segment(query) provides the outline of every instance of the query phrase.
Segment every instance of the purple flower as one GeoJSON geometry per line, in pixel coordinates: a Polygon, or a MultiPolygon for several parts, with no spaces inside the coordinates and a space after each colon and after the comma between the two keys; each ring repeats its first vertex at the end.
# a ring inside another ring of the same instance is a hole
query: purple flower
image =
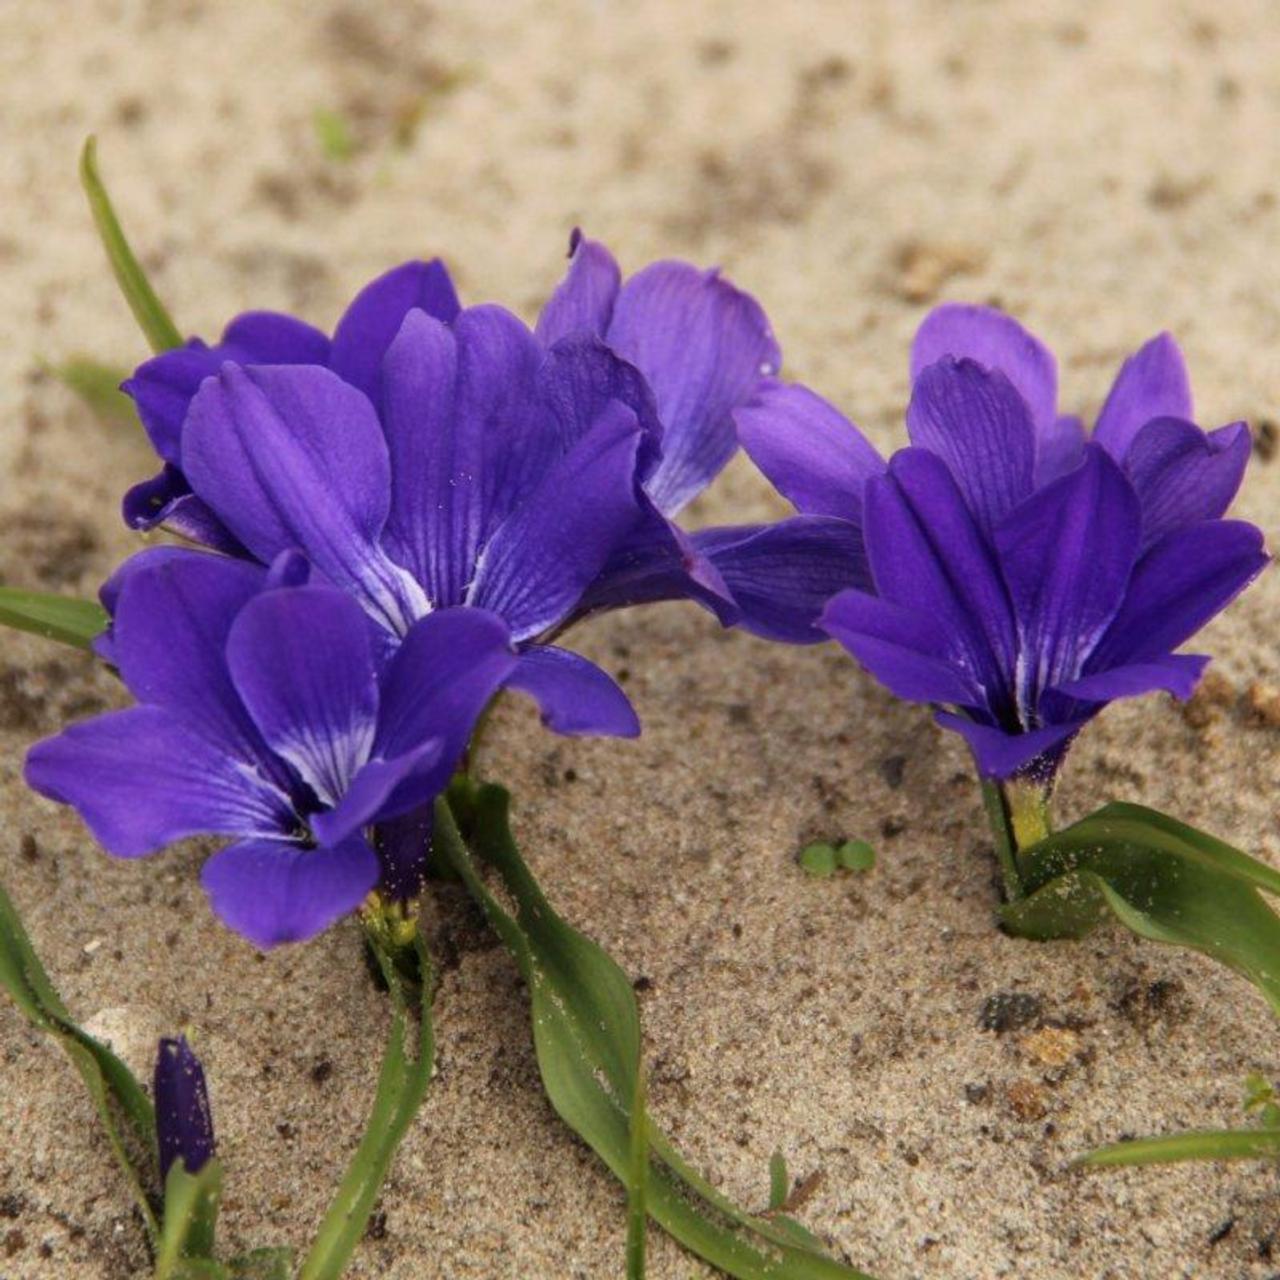
{"type": "Polygon", "coordinates": [[[27,783],[44,796],[75,806],[104,848],[121,857],[137,857],[188,836],[209,833],[235,838],[205,863],[201,877],[215,911],[227,924],[262,947],[310,937],[356,907],[382,881],[403,879],[396,867],[382,865],[366,831],[419,809],[447,785],[481,710],[517,666],[509,632],[502,620],[486,610],[440,610],[411,625],[389,658],[377,645],[375,628],[350,596],[327,585],[280,585],[298,578],[297,558],[287,556],[269,570],[245,561],[174,548],[158,548],[134,557],[114,580],[111,656],[139,705],[74,725],[31,749],[26,766],[27,783]]]}
{"type": "Polygon", "coordinates": [[[1090,441],[1076,419],[1057,416],[1055,364],[1050,352],[1011,319],[985,308],[945,306],[925,319],[912,352],[913,391],[906,422],[912,443],[886,465],[851,423],[804,388],[772,384],[737,418],[744,446],[770,478],[801,510],[843,517],[858,529],[865,544],[864,583],[833,598],[820,624],[896,695],[941,706],[938,721],[966,737],[983,775],[1051,777],[1073,736],[1111,700],[1161,689],[1187,698],[1209,659],[1174,652],[1252,580],[1266,564],[1260,532],[1250,524],[1220,519],[1239,485],[1250,446],[1243,423],[1205,434],[1193,424],[1183,362],[1171,337],[1156,338],[1123,365],[1090,441]]]}
{"type": "Polygon", "coordinates": [[[211,347],[199,339],[143,363],[121,388],[133,398],[144,427],[163,465],[158,475],[131,488],[124,500],[124,517],[131,527],[144,530],[162,525],[197,542],[237,554],[242,550],[216,516],[193,495],[181,468],[181,431],[191,401],[203,380],[216,373],[228,361],[244,364],[314,364],[331,368],[353,385],[376,397],[381,357],[408,309],[417,307],[447,322],[461,310],[452,282],[442,261],[408,262],[373,281],[358,294],[336,326],[333,338],[292,316],[264,311],[243,313],[227,326],[220,341],[211,347]]]}
{"type": "Polygon", "coordinates": [[[197,1174],[216,1153],[212,1119],[202,1065],[184,1036],[160,1039],[154,1073],[154,1093],[160,1176],[163,1185],[174,1162],[181,1160],[188,1174],[197,1174]]]}
{"type": "MultiPolygon", "coordinates": [[[[130,523],[145,528],[160,524],[221,550],[262,560],[261,542],[245,543],[236,499],[203,472],[193,491],[185,436],[195,392],[228,362],[245,366],[308,365],[328,368],[370,401],[384,434],[394,495],[385,526],[374,533],[394,568],[365,555],[363,568],[392,630],[422,610],[423,602],[394,569],[408,569],[431,603],[459,597],[478,571],[498,523],[520,504],[543,508],[538,535],[555,522],[578,553],[555,585],[562,597],[535,622],[545,634],[591,611],[662,599],[693,597],[728,624],[741,620],[757,631],[792,640],[820,639],[811,625],[825,599],[846,584],[850,531],[843,523],[806,515],[782,523],[685,534],[673,520],[678,511],[711,482],[737,447],[732,415],[778,367],[780,354],[760,305],[719,276],[679,262],[655,262],[625,282],[607,249],[574,233],[569,272],[531,332],[495,306],[462,311],[441,263],[408,263],[367,286],[340,322],[333,340],[289,317],[255,312],[233,321],[217,348],[197,343],[146,362],[126,385],[166,466],[161,475],[134,490],[125,503],[130,523]],[[635,416],[634,491],[626,505],[618,500],[628,411],[635,416]],[[599,435],[553,476],[549,472],[609,411],[615,448],[606,450],[599,435]],[[606,506],[586,501],[565,520],[566,483],[575,495],[599,496],[601,467],[613,496],[606,506]],[[432,513],[413,509],[406,492],[414,485],[422,508],[427,485],[445,491],[448,501],[432,513]],[[467,525],[434,544],[430,567],[423,562],[426,546],[449,519],[467,525]]],[[[317,429],[286,387],[309,385],[308,403],[328,399],[328,426],[348,412],[369,420],[322,380],[267,375],[274,411],[304,443],[317,429]]]]}

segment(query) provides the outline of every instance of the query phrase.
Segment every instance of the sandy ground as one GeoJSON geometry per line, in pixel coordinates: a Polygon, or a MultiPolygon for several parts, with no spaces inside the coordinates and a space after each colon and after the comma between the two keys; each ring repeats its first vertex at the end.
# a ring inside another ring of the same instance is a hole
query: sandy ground
{"type": "MultiPolygon", "coordinates": [[[[944,297],[1002,301],[1057,345],[1067,405],[1095,410],[1120,357],[1162,326],[1184,341],[1205,421],[1268,420],[1280,409],[1280,13],[1268,2],[707,3],[563,0],[445,5],[162,0],[0,1],[0,465],[0,580],[87,593],[134,544],[113,518],[119,492],[150,467],[141,443],[101,425],[39,366],[78,352],[129,364],[143,350],[103,265],[74,176],[76,149],[91,129],[128,224],[183,328],[208,335],[244,305],[289,307],[327,326],[358,283],[408,255],[445,252],[469,300],[501,299],[530,316],[559,276],[567,231],[580,221],[633,267],[664,253],[721,263],[768,306],[791,370],[843,403],[883,447],[902,443],[906,341],[929,303],[944,297]],[[357,153],[344,163],[323,155],[312,122],[318,108],[346,115],[357,153]]],[[[730,1195],[763,1208],[770,1153],[784,1150],[797,1179],[821,1174],[800,1216],[848,1259],[888,1277],[1269,1277],[1280,1273],[1280,1200],[1274,1171],[1256,1164],[1085,1176],[1066,1169],[1071,1155],[1116,1135],[1236,1121],[1244,1072],[1280,1073],[1276,1026],[1246,985],[1208,963],[1105,932],[1081,945],[1020,944],[995,932],[988,840],[965,755],[916,708],[896,704],[833,649],[789,650],[721,631],[695,607],[669,606],[594,622],[577,642],[626,681],[647,728],[637,744],[556,741],[523,706],[503,713],[485,770],[515,788],[523,847],[554,901],[640,979],[655,1114],[730,1195]],[[870,837],[881,856],[872,874],[815,883],[793,861],[805,839],[840,834],[870,837]],[[1024,992],[1029,1024],[1000,1033],[980,1025],[988,1000],[1024,992]]],[[[304,1243],[354,1142],[370,1095],[385,1021],[350,927],[265,958],[213,923],[197,886],[198,846],[132,865],[104,857],[74,817],[23,792],[18,769],[29,742],[120,697],[87,658],[7,634],[0,638],[0,871],[71,1005],[141,1065],[159,1032],[194,1025],[207,1064],[229,1181],[223,1230],[232,1244],[304,1243]]],[[[356,1276],[537,1278],[621,1275],[621,1193],[541,1100],[515,967],[457,900],[445,898],[431,920],[441,962],[439,1075],[351,1271],[356,1276]]],[[[1279,863],[1280,731],[1249,709],[1280,677],[1274,571],[1207,634],[1221,680],[1190,714],[1156,698],[1112,709],[1075,748],[1060,797],[1064,817],[1118,796],[1165,807],[1279,863]]],[[[116,1279],[145,1274],[143,1241],[77,1078],[55,1050],[0,1003],[0,1278],[116,1279]]],[[[699,521],[783,513],[779,500],[741,460],[691,514],[699,521]]],[[[1237,510],[1280,535],[1280,458],[1258,457],[1237,510]]],[[[651,1277],[684,1280],[706,1272],[655,1233],[651,1277]]]]}

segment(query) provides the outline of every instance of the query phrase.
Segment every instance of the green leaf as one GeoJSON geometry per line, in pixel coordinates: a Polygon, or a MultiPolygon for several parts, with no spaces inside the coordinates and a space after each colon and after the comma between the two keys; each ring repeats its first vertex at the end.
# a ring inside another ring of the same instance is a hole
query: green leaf
{"type": "Polygon", "coordinates": [[[154,352],[158,354],[184,345],[182,336],[152,287],[127,240],[98,171],[96,153],[96,139],[91,135],[84,144],[80,162],[80,176],[100,238],[119,286],[135,318],[154,352]]]}
{"type": "Polygon", "coordinates": [[[393,1018],[371,1113],[362,1138],[300,1270],[298,1280],[338,1280],[362,1236],[398,1146],[418,1110],[434,1070],[434,1041],[431,1013],[431,973],[429,959],[420,935],[412,943],[420,968],[420,1019],[415,1058],[407,1055],[409,1011],[398,961],[372,931],[367,937],[393,1002],[393,1018]]]}
{"type": "Polygon", "coordinates": [[[1280,872],[1199,831],[1140,805],[1111,804],[1067,829],[1037,843],[1018,855],[1018,869],[1029,896],[1002,908],[1001,919],[1014,934],[1039,939],[1081,937],[1095,927],[1107,912],[1140,936],[1201,951],[1241,973],[1257,987],[1280,1014],[1280,919],[1258,892],[1280,893],[1280,872]]]}
{"type": "Polygon", "coordinates": [[[875,866],[876,856],[874,848],[866,841],[858,840],[850,840],[840,845],[836,851],[838,864],[844,869],[858,872],[871,870],[875,866]]]}
{"type": "Polygon", "coordinates": [[[109,615],[97,602],[74,598],[0,587],[0,625],[32,633],[48,639],[86,649],[90,649],[92,640],[102,633],[110,622],[109,615]]]}
{"type": "Polygon", "coordinates": [[[1199,1160],[1262,1159],[1280,1158],[1280,1131],[1265,1129],[1195,1131],[1116,1143],[1099,1148],[1077,1159],[1074,1164],[1090,1166],[1129,1166],[1199,1160]]]}
{"type": "Polygon", "coordinates": [[[1246,1112],[1262,1108],[1273,1103],[1275,1092],[1271,1083],[1260,1072],[1251,1072],[1245,1079],[1245,1094],[1243,1105],[1246,1112]]]}
{"type": "Polygon", "coordinates": [[[94,415],[104,423],[114,426],[139,426],[139,419],[133,402],[119,387],[128,375],[122,368],[101,363],[89,357],[73,357],[56,366],[49,366],[49,372],[82,400],[94,415]]]}
{"type": "MultiPolygon", "coordinates": [[[[456,871],[514,957],[530,991],[535,1050],[544,1086],[557,1113],[601,1158],[625,1186],[632,1157],[631,1132],[640,1050],[639,1015],[631,985],[623,972],[600,947],[567,925],[553,910],[516,849],[508,824],[509,797],[502,788],[459,781],[436,804],[433,849],[456,871]],[[476,859],[492,867],[516,906],[513,915],[486,884],[476,859]]],[[[829,1258],[798,1237],[793,1225],[746,1214],[691,1169],[650,1119],[646,1127],[651,1160],[648,1176],[648,1213],[677,1240],[706,1261],[739,1280],[856,1280],[861,1274],[829,1258]]]]}
{"type": "Polygon", "coordinates": [[[775,1151],[770,1160],[769,1168],[770,1182],[769,1209],[774,1212],[782,1210],[788,1197],[790,1189],[790,1182],[788,1170],[784,1155],[781,1151],[775,1151]]]}
{"type": "Polygon", "coordinates": [[[628,1226],[626,1252],[626,1268],[627,1280],[644,1280],[646,1264],[647,1200],[649,1161],[645,1077],[642,1069],[637,1069],[630,1119],[630,1159],[627,1183],[628,1205],[628,1226]]]}
{"type": "Polygon", "coordinates": [[[144,1189],[156,1151],[155,1111],[141,1086],[114,1052],[76,1026],[44,969],[10,899],[0,885],[0,983],[31,1022],[57,1040],[77,1070],[89,1092],[116,1158],[127,1178],[152,1241],[157,1239],[158,1225],[144,1189]],[[117,1109],[128,1125],[122,1129],[117,1119],[117,1109]]]}
{"type": "Polygon", "coordinates": [[[804,847],[799,854],[798,861],[800,865],[808,874],[817,878],[826,878],[833,874],[837,866],[837,852],[834,846],[826,842],[814,842],[804,847]]]}
{"type": "Polygon", "coordinates": [[[189,1266],[179,1271],[184,1259],[211,1260],[212,1256],[222,1179],[222,1168],[219,1160],[211,1159],[195,1174],[187,1171],[181,1160],[175,1161],[166,1177],[161,1233],[156,1249],[154,1280],[172,1280],[180,1274],[192,1274],[189,1266]]]}

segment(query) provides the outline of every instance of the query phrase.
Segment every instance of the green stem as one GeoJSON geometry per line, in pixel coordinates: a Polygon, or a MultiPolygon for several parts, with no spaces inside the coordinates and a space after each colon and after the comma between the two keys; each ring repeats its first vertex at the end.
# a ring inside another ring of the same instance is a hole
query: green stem
{"type": "Polygon", "coordinates": [[[1024,890],[1016,859],[1017,843],[1014,834],[1013,824],[1002,785],[995,780],[984,778],[981,782],[983,799],[1003,880],[1005,898],[1009,902],[1016,902],[1024,898],[1024,890]]]}
{"type": "Polygon", "coordinates": [[[413,940],[421,971],[421,1017],[416,1059],[410,1060],[406,1052],[406,1033],[409,1014],[401,974],[395,959],[376,936],[370,935],[371,945],[390,994],[394,1015],[372,1109],[362,1140],[335,1195],[299,1273],[298,1280],[338,1280],[359,1241],[400,1142],[419,1107],[433,1071],[434,1041],[431,1017],[431,977],[429,961],[420,936],[413,940]]]}

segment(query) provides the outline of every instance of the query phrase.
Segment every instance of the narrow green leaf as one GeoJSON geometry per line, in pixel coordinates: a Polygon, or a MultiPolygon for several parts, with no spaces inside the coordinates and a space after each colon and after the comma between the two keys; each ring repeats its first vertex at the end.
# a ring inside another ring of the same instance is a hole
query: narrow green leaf
{"type": "Polygon", "coordinates": [[[86,649],[90,648],[92,640],[105,630],[110,620],[106,612],[98,603],[93,601],[0,587],[0,625],[32,633],[47,639],[86,649]]]}
{"type": "Polygon", "coordinates": [[[1196,1131],[1111,1144],[1097,1149],[1077,1159],[1074,1164],[1092,1166],[1130,1166],[1198,1160],[1265,1159],[1280,1158],[1280,1131],[1265,1129],[1196,1131]]]}
{"type": "Polygon", "coordinates": [[[185,1258],[179,1260],[171,1274],[173,1280],[238,1280],[234,1273],[223,1264],[211,1258],[185,1258]]]}
{"type": "Polygon", "coordinates": [[[785,1157],[781,1151],[775,1151],[771,1158],[769,1167],[770,1181],[769,1209],[774,1212],[782,1210],[786,1202],[790,1189],[790,1180],[785,1157]]]}
{"type": "Polygon", "coordinates": [[[1039,939],[1079,937],[1089,932],[1108,912],[1141,937],[1199,950],[1238,971],[1256,985],[1280,1014],[1280,919],[1258,891],[1280,892],[1280,873],[1217,840],[1151,810],[1132,805],[1113,804],[1019,854],[1019,869],[1030,896],[1002,908],[1001,919],[1013,933],[1039,939]]]}
{"type": "Polygon", "coordinates": [[[139,426],[139,421],[133,402],[119,387],[128,375],[123,369],[99,362],[89,357],[73,357],[58,365],[49,367],[49,372],[78,397],[101,422],[113,426],[139,426]]]}
{"type": "Polygon", "coordinates": [[[184,1259],[211,1259],[212,1255],[222,1178],[222,1168],[218,1159],[208,1161],[197,1173],[189,1173],[180,1159],[171,1166],[165,1184],[161,1233],[156,1250],[154,1280],[174,1280],[184,1259]]]}
{"type": "Polygon", "coordinates": [[[628,1226],[626,1252],[626,1280],[644,1280],[646,1267],[647,1201],[649,1154],[647,1137],[648,1125],[645,1079],[642,1066],[638,1063],[630,1117],[630,1157],[627,1183],[628,1205],[628,1226]]]}
{"type": "MultiPolygon", "coordinates": [[[[627,1184],[631,1159],[632,1112],[640,1045],[638,1012],[630,981],[601,948],[567,925],[553,910],[516,849],[507,819],[509,797],[502,788],[462,782],[436,804],[434,850],[456,871],[514,957],[530,991],[535,1052],[547,1096],[562,1119],[592,1147],[619,1181],[627,1184]],[[514,916],[486,885],[475,858],[492,867],[515,904],[514,916]]],[[[677,1240],[706,1261],[739,1280],[855,1280],[862,1275],[801,1242],[793,1225],[745,1214],[686,1165],[651,1119],[646,1127],[651,1160],[648,1176],[648,1213],[677,1240]]]]}
{"type": "Polygon", "coordinates": [[[395,959],[369,934],[371,944],[393,1004],[393,1017],[374,1101],[365,1132],[299,1272],[298,1280],[338,1280],[361,1238],[398,1146],[419,1108],[434,1069],[434,1042],[431,1014],[432,981],[429,960],[420,936],[413,941],[421,973],[420,1023],[415,1058],[407,1054],[408,1009],[402,979],[395,959]]]}
{"type": "Polygon", "coordinates": [[[184,345],[182,337],[151,285],[127,240],[98,171],[95,138],[91,136],[86,139],[80,159],[80,176],[100,238],[120,288],[135,318],[154,352],[158,354],[184,345]]]}
{"type": "Polygon", "coordinates": [[[40,961],[11,900],[0,885],[0,984],[33,1024],[55,1037],[80,1075],[93,1102],[116,1158],[127,1178],[151,1238],[156,1240],[158,1228],[145,1188],[156,1145],[154,1110],[142,1087],[114,1053],[74,1024],[40,961]],[[117,1106],[130,1126],[126,1134],[117,1123],[117,1106]]]}

